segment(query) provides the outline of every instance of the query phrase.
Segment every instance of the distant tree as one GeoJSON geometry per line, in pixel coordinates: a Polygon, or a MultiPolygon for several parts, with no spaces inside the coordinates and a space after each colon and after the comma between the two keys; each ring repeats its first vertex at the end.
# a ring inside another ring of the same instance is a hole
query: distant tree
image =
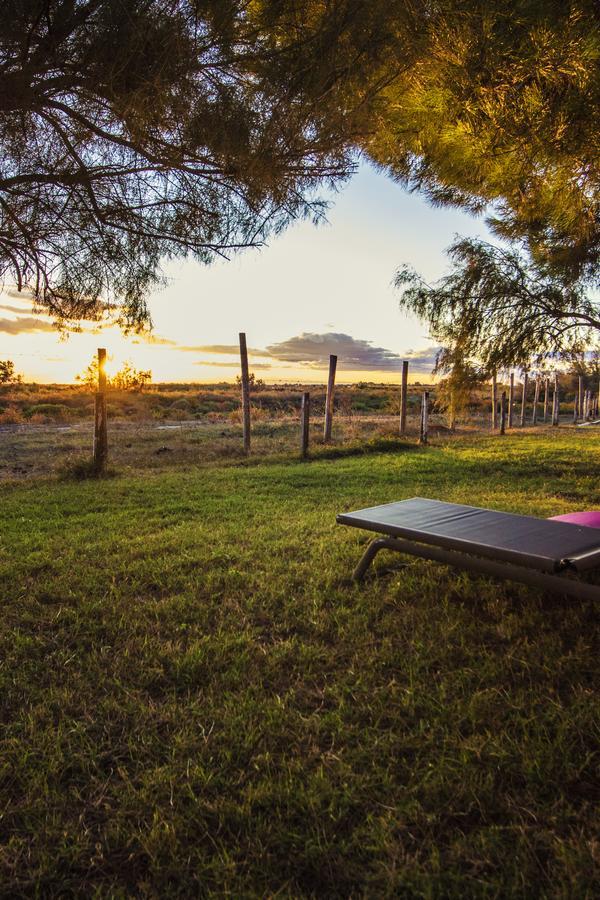
{"type": "Polygon", "coordinates": [[[435,393],[435,405],[447,418],[449,427],[454,429],[458,419],[464,416],[483,388],[489,378],[489,373],[465,359],[460,354],[444,347],[438,355],[434,372],[444,376],[438,384],[435,393]]]}
{"type": "Polygon", "coordinates": [[[17,383],[21,381],[21,376],[16,374],[14,364],[11,360],[0,360],[0,384],[17,383]]]}
{"type": "MultiPolygon", "coordinates": [[[[263,379],[257,379],[257,378],[254,372],[249,372],[249,386],[256,391],[259,391],[265,387],[265,383],[263,379]]],[[[242,380],[240,375],[236,375],[236,386],[241,387],[242,380]]]]}
{"type": "Polygon", "coordinates": [[[559,282],[544,267],[536,265],[518,250],[494,247],[480,240],[458,239],[449,250],[455,269],[430,286],[411,268],[403,268],[397,273],[395,283],[402,291],[401,306],[429,323],[432,338],[451,350],[454,359],[475,360],[488,372],[514,366],[528,367],[532,362],[579,352],[594,345],[600,337],[600,302],[592,299],[581,282],[559,282]]]}
{"type": "MultiPolygon", "coordinates": [[[[138,370],[127,360],[114,376],[106,378],[107,387],[118,390],[129,391],[141,391],[152,381],[152,372],[148,370],[138,370]]],[[[91,362],[83,372],[75,376],[75,380],[88,390],[95,392],[98,388],[98,360],[95,355],[91,362]]]]}
{"type": "Polygon", "coordinates": [[[152,374],[151,370],[141,370],[135,369],[129,361],[126,361],[122,367],[111,380],[110,386],[118,390],[129,391],[136,391],[141,392],[152,381],[152,374]]]}

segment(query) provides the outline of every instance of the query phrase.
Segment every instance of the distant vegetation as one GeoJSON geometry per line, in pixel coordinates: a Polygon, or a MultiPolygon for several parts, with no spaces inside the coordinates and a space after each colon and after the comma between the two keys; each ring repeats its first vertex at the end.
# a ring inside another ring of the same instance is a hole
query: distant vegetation
{"type": "Polygon", "coordinates": [[[21,377],[15,373],[14,363],[9,360],[0,361],[0,384],[8,384],[22,381],[21,377]]]}
{"type": "MultiPolygon", "coordinates": [[[[176,422],[237,423],[240,418],[240,388],[236,383],[193,384],[178,383],[148,384],[144,378],[148,373],[136,370],[128,364],[108,384],[108,407],[111,421],[152,422],[176,422]]],[[[42,385],[14,382],[0,387],[0,425],[21,424],[60,424],[90,421],[93,416],[93,395],[97,370],[88,378],[90,367],[77,385],[42,385]]],[[[417,383],[409,385],[408,416],[417,414],[422,390],[430,390],[430,414],[442,416],[449,425],[453,417],[457,425],[487,416],[490,410],[490,385],[475,375],[457,387],[454,409],[450,400],[454,379],[452,375],[434,385],[417,383]]],[[[256,380],[252,392],[252,417],[254,423],[299,415],[302,391],[310,390],[312,415],[316,418],[324,414],[325,386],[294,384],[269,385],[256,380]]],[[[394,416],[399,414],[400,390],[398,385],[360,382],[352,385],[337,385],[335,396],[335,413],[341,417],[394,416]]],[[[564,413],[574,398],[579,373],[584,376],[586,387],[598,390],[598,375],[593,366],[579,361],[574,364],[570,373],[561,375],[561,401],[564,413]]],[[[520,403],[520,385],[517,385],[516,400],[520,403]]],[[[530,380],[530,399],[533,399],[533,384],[530,380]]]]}

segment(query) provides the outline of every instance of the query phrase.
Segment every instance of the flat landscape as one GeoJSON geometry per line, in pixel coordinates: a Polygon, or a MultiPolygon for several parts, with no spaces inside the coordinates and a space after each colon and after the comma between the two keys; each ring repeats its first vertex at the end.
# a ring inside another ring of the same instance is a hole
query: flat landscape
{"type": "MultiPolygon", "coordinates": [[[[273,896],[532,897],[594,897],[600,891],[599,799],[598,611],[588,605],[414,560],[404,567],[383,553],[363,586],[348,577],[365,544],[362,533],[334,525],[337,512],[419,495],[543,516],[600,506],[596,429],[516,430],[505,438],[472,433],[434,436],[430,447],[372,431],[328,448],[315,446],[313,459],[298,460],[296,422],[265,427],[291,429],[281,447],[243,459],[234,430],[230,457],[190,459],[190,444],[158,454],[148,451],[149,466],[114,459],[106,478],[83,478],[76,466],[7,477],[0,487],[0,576],[3,606],[0,648],[1,747],[0,896],[273,896]]],[[[50,433],[38,432],[39,454],[50,433]]],[[[20,437],[5,430],[0,445],[20,437]]]]}

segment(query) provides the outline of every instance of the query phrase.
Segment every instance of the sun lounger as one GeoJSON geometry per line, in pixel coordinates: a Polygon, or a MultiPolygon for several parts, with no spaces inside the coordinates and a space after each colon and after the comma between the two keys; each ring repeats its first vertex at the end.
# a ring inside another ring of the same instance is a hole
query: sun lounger
{"type": "Polygon", "coordinates": [[[370,543],[353,574],[355,580],[361,580],[375,556],[382,548],[501,578],[533,585],[545,590],[583,599],[600,599],[600,587],[578,580],[577,576],[600,566],[600,529],[423,498],[414,498],[337,515],[337,523],[384,534],[370,543]]]}

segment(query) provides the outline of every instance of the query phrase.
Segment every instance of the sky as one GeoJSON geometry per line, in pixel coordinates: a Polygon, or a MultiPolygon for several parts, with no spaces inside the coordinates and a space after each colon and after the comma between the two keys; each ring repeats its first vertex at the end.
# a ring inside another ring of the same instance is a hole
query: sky
{"type": "Polygon", "coordinates": [[[114,327],[98,330],[84,323],[83,332],[60,338],[48,317],[32,312],[31,301],[7,284],[0,298],[0,359],[11,359],[26,381],[68,383],[86,368],[99,346],[107,347],[109,372],[115,371],[127,360],[137,369],[151,369],[154,382],[206,382],[233,381],[239,372],[238,332],[246,332],[251,372],[268,382],[324,382],[330,352],[338,356],[338,381],[398,381],[403,359],[410,359],[410,380],[419,380],[432,371],[436,348],[424,324],[400,311],[398,290],[393,287],[394,272],[407,262],[429,281],[439,278],[449,267],[444,251],[456,235],[489,237],[483,222],[459,210],[434,208],[364,162],[355,175],[337,194],[326,195],[332,202],[325,225],[297,222],[263,248],[249,249],[229,261],[220,260],[207,267],[190,260],[166,265],[167,285],[149,298],[153,324],[152,337],[124,336],[114,327]]]}

